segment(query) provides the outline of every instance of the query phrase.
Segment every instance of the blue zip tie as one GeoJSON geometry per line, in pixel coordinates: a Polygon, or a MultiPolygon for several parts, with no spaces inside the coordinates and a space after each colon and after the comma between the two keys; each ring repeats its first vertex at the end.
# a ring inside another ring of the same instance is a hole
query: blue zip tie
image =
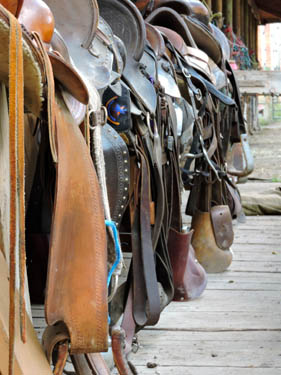
{"type": "Polygon", "coordinates": [[[113,233],[115,245],[116,259],[111,269],[108,274],[107,281],[107,288],[109,287],[113,272],[114,272],[121,260],[121,249],[118,236],[118,233],[115,221],[105,220],[105,225],[113,230],[113,233]]]}

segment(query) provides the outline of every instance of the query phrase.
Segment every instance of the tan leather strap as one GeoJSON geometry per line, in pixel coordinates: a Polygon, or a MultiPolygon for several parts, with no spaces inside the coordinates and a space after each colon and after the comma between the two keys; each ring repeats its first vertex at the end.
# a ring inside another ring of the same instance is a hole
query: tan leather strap
{"type": "Polygon", "coordinates": [[[10,299],[9,322],[9,375],[13,375],[14,365],[15,327],[15,313],[16,265],[16,247],[17,225],[17,199],[19,196],[20,242],[20,284],[21,282],[20,293],[21,325],[22,338],[25,342],[25,313],[24,294],[25,254],[24,227],[25,223],[24,194],[24,135],[23,137],[24,125],[23,86],[23,62],[22,43],[21,28],[19,24],[12,14],[8,13],[9,17],[10,27],[9,60],[9,146],[10,168],[10,299]]]}

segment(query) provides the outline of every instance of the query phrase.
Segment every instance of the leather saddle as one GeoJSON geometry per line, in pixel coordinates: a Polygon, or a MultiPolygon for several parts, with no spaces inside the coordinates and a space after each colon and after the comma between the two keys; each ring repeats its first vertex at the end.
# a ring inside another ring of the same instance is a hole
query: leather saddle
{"type": "MultiPolygon", "coordinates": [[[[65,89],[84,104],[88,104],[89,96],[84,82],[75,69],[63,57],[58,51],[52,51],[49,45],[52,39],[54,22],[50,9],[41,1],[25,0],[19,14],[20,19],[25,25],[23,31],[23,57],[25,81],[24,101],[27,109],[41,119],[43,125],[48,124],[49,134],[55,157],[56,175],[56,188],[54,200],[54,209],[51,234],[45,309],[47,322],[51,325],[63,322],[66,335],[62,341],[70,341],[72,353],[80,352],[84,353],[99,352],[107,349],[108,341],[106,272],[106,238],[104,217],[100,189],[95,170],[86,142],[72,115],[66,107],[62,96],[65,89]],[[41,17],[41,21],[47,19],[46,23],[34,22],[32,10],[41,17]],[[46,105],[41,105],[42,100],[46,101],[46,105]],[[59,84],[55,86],[55,78],[59,84]],[[100,271],[92,272],[94,268],[100,271]],[[88,307],[81,310],[83,305],[88,307]]],[[[2,40],[9,45],[9,18],[6,11],[1,9],[1,18],[0,23],[2,40]]],[[[93,111],[99,109],[100,99],[95,96],[97,92],[94,86],[89,88],[93,111]]],[[[7,57],[3,65],[3,81],[7,80],[7,57]]],[[[61,348],[66,347],[65,360],[69,346],[62,344],[61,348]]]]}
{"type": "Polygon", "coordinates": [[[56,27],[62,37],[59,43],[67,47],[71,60],[79,72],[83,77],[89,91],[97,89],[102,90],[119,77],[123,68],[123,61],[115,45],[111,31],[106,23],[99,15],[99,11],[96,0],[84,1],[83,5],[73,1],[70,7],[69,1],[65,1],[45,0],[55,17],[56,23],[56,27]],[[115,61],[117,68],[117,72],[114,72],[113,67],[115,61]],[[83,24],[80,20],[83,19],[83,24]]]}
{"type": "Polygon", "coordinates": [[[134,2],[144,13],[148,17],[157,17],[166,19],[167,23],[159,26],[165,26],[178,32],[184,39],[187,45],[190,45],[182,34],[173,27],[178,27],[179,21],[176,21],[177,26],[170,27],[171,24],[169,18],[176,19],[174,12],[181,18],[188,27],[188,28],[193,40],[191,46],[195,47],[196,46],[203,51],[218,65],[220,65],[222,57],[222,52],[220,44],[217,40],[210,25],[210,16],[207,8],[200,1],[178,0],[159,0],[155,1],[149,0],[144,1],[138,0],[134,2]],[[166,8],[162,16],[160,8],[166,8]],[[168,9],[175,11],[171,12],[166,9],[168,9]]]}
{"type": "Polygon", "coordinates": [[[98,2],[101,16],[109,23],[115,35],[117,35],[124,43],[127,51],[126,64],[123,73],[123,79],[130,89],[133,95],[148,112],[154,113],[156,109],[156,94],[153,85],[145,71],[143,62],[143,58],[145,45],[146,33],[144,21],[138,9],[128,0],[117,1],[111,0],[99,0],[98,2]]]}

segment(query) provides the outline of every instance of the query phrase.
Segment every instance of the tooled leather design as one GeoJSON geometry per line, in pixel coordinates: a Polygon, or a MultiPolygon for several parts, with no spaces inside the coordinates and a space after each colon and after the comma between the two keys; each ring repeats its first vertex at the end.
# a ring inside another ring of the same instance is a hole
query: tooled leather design
{"type": "Polygon", "coordinates": [[[129,153],[126,144],[120,136],[110,125],[106,124],[102,129],[102,142],[103,146],[106,170],[107,188],[108,189],[109,201],[112,219],[119,225],[125,210],[128,201],[129,191],[130,170],[129,165],[129,153]]]}

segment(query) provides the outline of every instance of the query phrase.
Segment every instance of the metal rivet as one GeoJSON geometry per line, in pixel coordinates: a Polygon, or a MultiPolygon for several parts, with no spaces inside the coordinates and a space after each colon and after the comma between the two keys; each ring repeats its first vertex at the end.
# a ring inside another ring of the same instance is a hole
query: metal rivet
{"type": "Polygon", "coordinates": [[[128,181],[128,178],[125,178],[125,181],[128,181]]]}
{"type": "Polygon", "coordinates": [[[126,196],[123,196],[123,200],[126,200],[126,196]]]}
{"type": "Polygon", "coordinates": [[[128,172],[128,169],[123,170],[126,172],[128,172]]]}
{"type": "Polygon", "coordinates": [[[116,139],[119,137],[116,135],[113,137],[116,139]]]}
{"type": "Polygon", "coordinates": [[[124,160],[125,165],[127,163],[129,162],[126,160],[124,160]]]}
{"type": "Polygon", "coordinates": [[[126,155],[127,153],[127,151],[123,151],[123,154],[126,155]]]}
{"type": "Polygon", "coordinates": [[[118,214],[118,217],[121,217],[121,214],[118,214]]]}
{"type": "Polygon", "coordinates": [[[124,190],[127,191],[128,189],[126,186],[124,190]]]}
{"type": "Polygon", "coordinates": [[[124,205],[121,205],[121,209],[125,208],[124,207],[124,205]]]}

